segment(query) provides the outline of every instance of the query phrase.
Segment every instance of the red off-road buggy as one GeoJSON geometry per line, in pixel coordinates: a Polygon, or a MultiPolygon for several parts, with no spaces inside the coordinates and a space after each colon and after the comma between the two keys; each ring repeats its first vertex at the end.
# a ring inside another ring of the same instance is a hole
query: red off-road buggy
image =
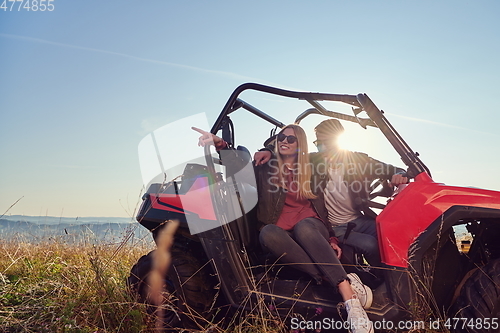
{"type": "MultiPolygon", "coordinates": [[[[424,320],[427,329],[474,332],[499,332],[500,295],[500,192],[472,188],[449,186],[433,181],[431,173],[366,94],[350,95],[291,91],[250,83],[240,86],[233,92],[211,129],[211,133],[222,135],[231,146],[235,148],[232,113],[246,110],[268,123],[270,129],[284,124],[239,98],[241,92],[250,91],[290,98],[309,104],[309,108],[296,118],[297,123],[310,114],[317,114],[359,124],[364,128],[371,127],[381,131],[407,166],[407,175],[413,180],[396,197],[384,190],[371,193],[366,204],[382,210],[376,218],[382,259],[387,266],[383,268],[367,267],[349,248],[344,249],[346,270],[357,272],[366,283],[374,288],[374,304],[367,312],[370,319],[377,323],[376,329],[396,331],[413,328],[407,325],[413,320],[424,320]],[[454,231],[460,225],[471,234],[471,246],[467,252],[460,251],[454,231]],[[352,106],[353,115],[329,111],[324,105],[326,101],[343,103],[352,106]],[[390,198],[386,205],[371,200],[384,193],[390,198]],[[365,112],[369,118],[359,118],[360,112],[365,112]],[[406,320],[406,327],[397,327],[406,320]],[[378,278],[375,282],[372,278],[373,272],[378,278]]],[[[334,299],[332,287],[312,284],[307,276],[268,260],[259,247],[254,206],[244,204],[241,191],[253,191],[235,185],[235,179],[216,170],[217,162],[208,151],[200,163],[186,163],[181,179],[152,183],[143,198],[137,221],[150,230],[156,239],[159,231],[172,220],[181,221],[172,249],[172,264],[165,277],[165,328],[206,326],[224,305],[245,313],[265,309],[269,316],[280,316],[288,320],[297,317],[313,321],[325,320],[323,328],[335,320],[340,321],[344,313],[339,309],[340,297],[334,299]],[[209,225],[214,228],[194,233],[188,221],[198,225],[209,225]]],[[[132,269],[128,283],[142,302],[149,302],[147,277],[152,267],[152,253],[142,257],[132,269]]],[[[251,161],[250,156],[242,146],[234,151],[245,161],[251,161]]]]}

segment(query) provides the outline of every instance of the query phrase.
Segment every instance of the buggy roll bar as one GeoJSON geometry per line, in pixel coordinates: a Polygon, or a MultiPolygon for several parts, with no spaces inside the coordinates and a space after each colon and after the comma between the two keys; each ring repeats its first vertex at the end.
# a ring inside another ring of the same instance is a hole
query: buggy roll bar
{"type": "Polygon", "coordinates": [[[281,128],[287,125],[285,125],[285,124],[268,115],[260,110],[242,100],[238,98],[233,108],[230,112],[230,113],[241,107],[260,117],[265,120],[276,126],[281,128]]]}
{"type": "MultiPolygon", "coordinates": [[[[317,101],[328,100],[341,102],[355,106],[361,107],[355,95],[339,95],[322,93],[304,92],[299,92],[286,90],[263,85],[254,83],[244,83],[235,89],[231,95],[218,118],[212,128],[211,133],[216,134],[226,116],[243,105],[237,105],[237,98],[244,90],[253,90],[285,97],[294,98],[301,100],[310,100],[317,101]]],[[[255,111],[255,114],[262,118],[269,117],[263,112],[255,108],[251,112],[255,111]]],[[[273,122],[272,123],[277,126],[281,127],[285,126],[281,122],[276,121],[283,126],[280,126],[273,122]]]]}
{"type": "Polygon", "coordinates": [[[311,114],[318,114],[328,116],[334,118],[345,120],[358,123],[364,128],[366,129],[367,126],[376,127],[378,126],[370,119],[365,119],[356,117],[358,116],[353,116],[331,111],[326,110],[323,106],[315,101],[307,101],[311,104],[316,107],[308,109],[302,113],[295,119],[295,124],[299,124],[301,120],[305,118],[311,114]]]}
{"type": "Polygon", "coordinates": [[[254,83],[244,83],[235,89],[229,98],[219,116],[213,126],[210,132],[215,134],[221,129],[227,116],[238,109],[243,108],[276,126],[281,128],[286,125],[275,119],[258,109],[238,98],[239,95],[246,90],[253,90],[280,96],[304,100],[310,103],[314,108],[306,110],[296,118],[296,124],[310,114],[319,114],[340,119],[359,123],[364,129],[367,126],[378,127],[386,137],[398,153],[404,164],[408,166],[407,172],[409,177],[413,178],[422,172],[426,172],[430,175],[430,171],[420,159],[417,153],[413,151],[384,116],[383,111],[379,110],[377,107],[366,94],[351,95],[310,92],[302,92],[286,90],[254,83]],[[318,101],[331,101],[344,103],[353,106],[354,116],[326,110],[318,101]],[[356,117],[362,111],[366,112],[370,119],[363,119],[356,117]]]}
{"type": "Polygon", "coordinates": [[[357,98],[362,106],[362,108],[375,123],[398,153],[404,163],[408,168],[407,173],[410,178],[415,178],[419,173],[426,172],[431,177],[430,171],[425,164],[421,161],[417,152],[414,152],[390,123],[384,115],[383,111],[379,110],[369,97],[365,94],[358,94],[357,98]]]}

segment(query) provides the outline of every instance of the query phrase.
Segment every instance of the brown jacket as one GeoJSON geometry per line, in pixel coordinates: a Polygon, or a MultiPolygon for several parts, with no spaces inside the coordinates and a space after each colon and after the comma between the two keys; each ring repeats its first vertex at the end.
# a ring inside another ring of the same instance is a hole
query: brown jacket
{"type": "MultiPolygon", "coordinates": [[[[270,178],[276,175],[278,168],[276,159],[271,159],[268,163],[254,167],[254,172],[257,189],[258,200],[257,209],[257,218],[259,222],[259,231],[265,224],[276,224],[284,206],[286,195],[285,190],[272,182],[270,178]]],[[[241,153],[235,150],[225,149],[220,151],[223,164],[226,166],[228,175],[233,174],[242,169],[248,161],[241,153]]],[[[322,191],[317,193],[313,187],[313,191],[318,197],[310,200],[313,207],[327,228],[331,236],[334,236],[333,230],[328,222],[323,193],[322,191]]],[[[312,184],[319,183],[319,181],[312,181],[312,184]]],[[[241,173],[239,175],[241,180],[241,173]]]]}
{"type": "Polygon", "coordinates": [[[379,179],[390,180],[394,174],[405,173],[404,169],[399,168],[376,160],[363,153],[347,151],[343,151],[336,153],[310,153],[310,159],[313,166],[313,183],[316,193],[323,193],[328,180],[328,169],[331,164],[344,169],[344,181],[346,182],[352,201],[357,209],[369,215],[373,214],[366,204],[371,190],[370,186],[374,180],[379,179]]]}

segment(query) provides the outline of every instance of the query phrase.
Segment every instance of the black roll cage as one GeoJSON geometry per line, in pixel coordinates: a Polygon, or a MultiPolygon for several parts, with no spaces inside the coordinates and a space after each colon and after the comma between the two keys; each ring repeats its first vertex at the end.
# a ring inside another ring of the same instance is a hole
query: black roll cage
{"type": "Polygon", "coordinates": [[[430,171],[420,159],[418,153],[414,152],[394,128],[384,115],[383,111],[379,110],[367,95],[362,93],[355,95],[291,91],[259,84],[255,83],[244,83],[235,89],[229,98],[211,130],[211,133],[216,134],[224,125],[228,115],[240,108],[245,109],[250,112],[276,126],[281,128],[286,125],[246,102],[238,98],[240,94],[247,90],[252,90],[275,95],[303,100],[307,101],[313,108],[308,109],[298,116],[295,121],[297,124],[303,119],[311,114],[318,114],[343,120],[357,123],[365,129],[369,126],[379,128],[400,156],[404,164],[408,167],[407,173],[410,178],[413,178],[425,171],[430,177],[430,171]],[[330,101],[339,102],[351,105],[354,115],[348,115],[327,110],[319,101],[330,101]],[[356,116],[364,110],[370,118],[368,119],[356,116]]]}

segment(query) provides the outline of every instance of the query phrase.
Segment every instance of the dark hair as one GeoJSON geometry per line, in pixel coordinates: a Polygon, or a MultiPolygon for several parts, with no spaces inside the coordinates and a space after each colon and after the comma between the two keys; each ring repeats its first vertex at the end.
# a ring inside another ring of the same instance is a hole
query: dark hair
{"type": "Polygon", "coordinates": [[[331,136],[336,136],[344,132],[344,128],[338,119],[328,119],[323,121],[314,128],[314,129],[316,133],[320,133],[331,136]]]}

